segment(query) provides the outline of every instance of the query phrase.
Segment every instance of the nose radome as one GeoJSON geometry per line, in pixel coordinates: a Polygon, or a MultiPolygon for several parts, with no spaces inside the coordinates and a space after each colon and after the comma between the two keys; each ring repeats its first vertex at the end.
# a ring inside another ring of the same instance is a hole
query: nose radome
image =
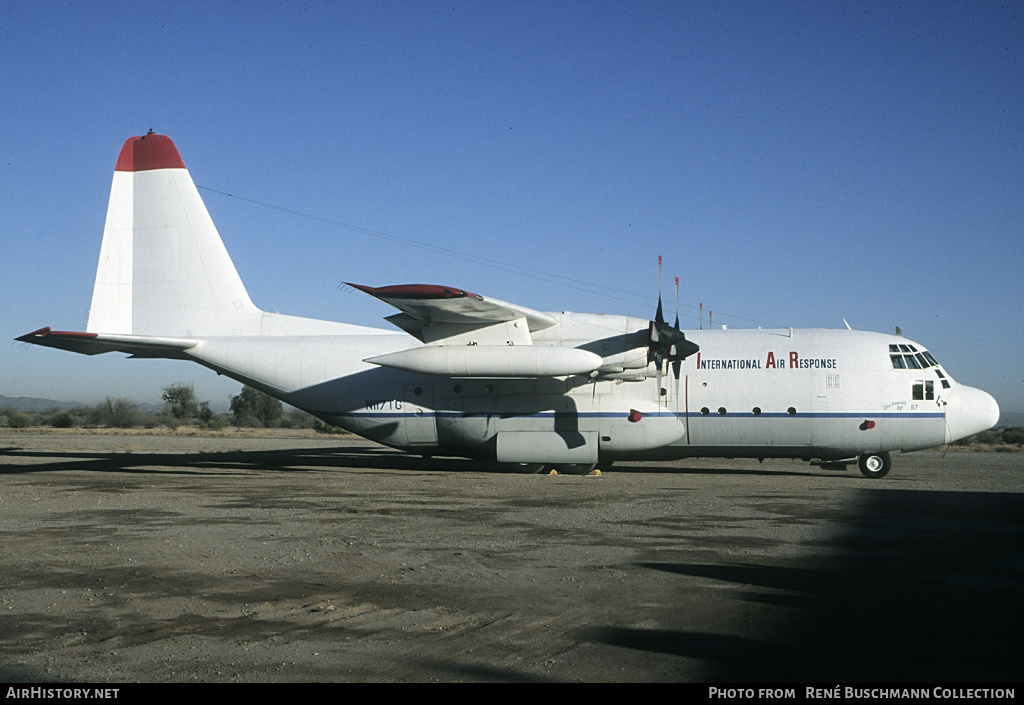
{"type": "Polygon", "coordinates": [[[1000,410],[997,403],[993,397],[982,390],[964,385],[958,385],[948,397],[946,411],[946,439],[947,443],[981,432],[993,427],[998,422],[1000,410]]]}

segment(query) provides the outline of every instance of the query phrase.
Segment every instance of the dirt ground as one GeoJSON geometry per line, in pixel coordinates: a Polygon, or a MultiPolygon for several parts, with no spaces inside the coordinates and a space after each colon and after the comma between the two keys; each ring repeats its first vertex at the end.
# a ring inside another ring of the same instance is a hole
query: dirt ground
{"type": "Polygon", "coordinates": [[[0,679],[6,682],[553,681],[829,682],[1011,681],[1024,677],[1024,454],[928,452],[894,456],[894,471],[880,481],[791,461],[706,460],[620,465],[598,477],[482,473],[467,461],[410,457],[366,442],[326,437],[235,438],[1,433],[0,443],[0,679]]]}

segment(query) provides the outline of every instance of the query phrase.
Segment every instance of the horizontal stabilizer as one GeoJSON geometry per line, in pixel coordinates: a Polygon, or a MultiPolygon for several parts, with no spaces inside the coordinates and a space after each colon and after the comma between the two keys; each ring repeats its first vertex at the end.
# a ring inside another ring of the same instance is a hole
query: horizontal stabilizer
{"type": "Polygon", "coordinates": [[[192,339],[114,334],[102,334],[86,332],[53,331],[47,327],[16,338],[19,341],[89,355],[93,355],[111,352],[121,352],[137,357],[164,358],[180,358],[182,352],[196,346],[198,341],[192,339]]]}

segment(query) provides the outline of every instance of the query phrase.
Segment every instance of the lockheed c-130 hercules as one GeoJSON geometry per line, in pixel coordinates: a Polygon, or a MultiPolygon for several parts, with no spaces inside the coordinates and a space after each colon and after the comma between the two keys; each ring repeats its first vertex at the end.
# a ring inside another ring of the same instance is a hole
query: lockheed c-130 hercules
{"type": "Polygon", "coordinates": [[[40,329],[17,340],[89,355],[115,351],[135,357],[190,360],[258,389],[332,424],[383,444],[417,454],[468,457],[511,469],[584,473],[619,460],[665,460],[693,457],[797,458],[835,467],[856,462],[866,477],[883,477],[891,467],[891,453],[931,448],[988,429],[998,421],[999,407],[988,393],[956,382],[924,347],[900,336],[844,329],[684,330],[665,321],[660,300],[655,321],[618,315],[542,312],[454,288],[430,285],[354,286],[400,310],[386,319],[400,330],[391,331],[266,312],[253,305],[172,139],[152,132],[126,140],[117,159],[89,317],[84,333],[40,329]]]}

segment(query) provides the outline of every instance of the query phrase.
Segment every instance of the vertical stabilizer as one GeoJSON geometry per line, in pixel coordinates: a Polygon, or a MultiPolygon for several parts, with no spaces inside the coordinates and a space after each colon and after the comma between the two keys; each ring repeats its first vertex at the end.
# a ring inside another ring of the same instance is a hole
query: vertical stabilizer
{"type": "Polygon", "coordinates": [[[249,333],[261,313],[253,305],[194,184],[171,138],[152,133],[125,141],[116,164],[87,328],[88,332],[166,336],[187,336],[249,333]]]}

